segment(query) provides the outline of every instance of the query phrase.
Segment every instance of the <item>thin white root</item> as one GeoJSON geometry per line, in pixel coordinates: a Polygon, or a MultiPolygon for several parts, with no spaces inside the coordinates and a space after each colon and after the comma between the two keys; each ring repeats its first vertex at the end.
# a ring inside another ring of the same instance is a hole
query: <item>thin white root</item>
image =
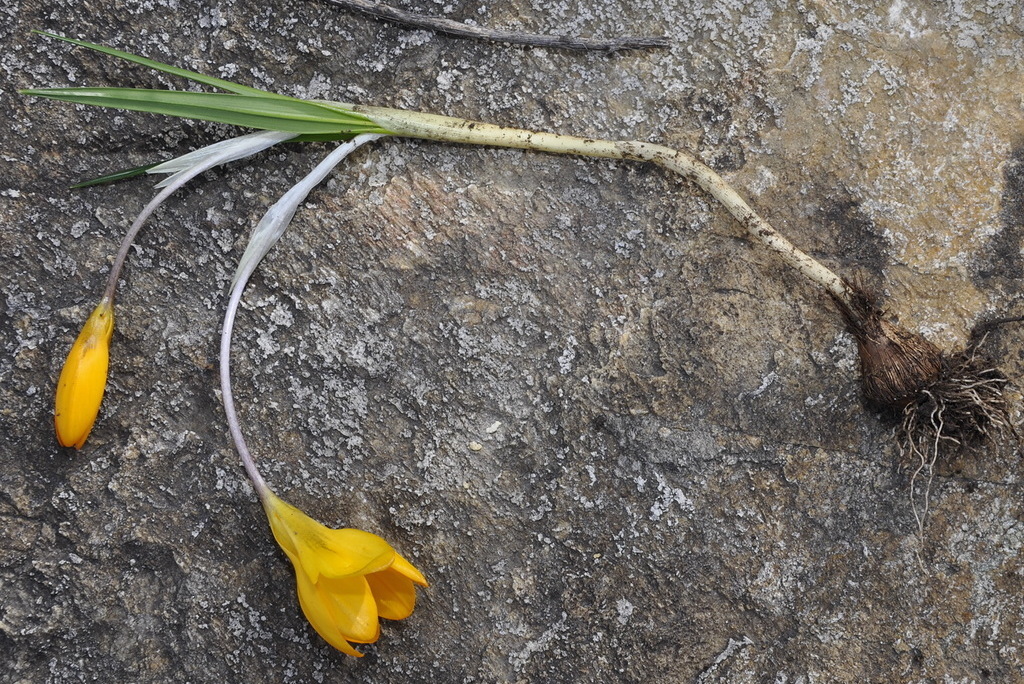
{"type": "MultiPolygon", "coordinates": [[[[919,392],[918,397],[904,408],[902,421],[898,429],[901,460],[911,463],[914,468],[910,478],[910,501],[920,543],[923,544],[938,460],[946,452],[962,451],[985,443],[999,445],[1006,436],[1015,434],[1015,428],[1010,417],[1010,406],[1004,390],[1008,382],[1004,375],[978,358],[975,347],[955,358],[947,360],[939,378],[919,392]],[[918,484],[922,475],[927,477],[920,492],[918,484]]],[[[924,564],[918,550],[918,560],[924,570],[924,564]]]]}

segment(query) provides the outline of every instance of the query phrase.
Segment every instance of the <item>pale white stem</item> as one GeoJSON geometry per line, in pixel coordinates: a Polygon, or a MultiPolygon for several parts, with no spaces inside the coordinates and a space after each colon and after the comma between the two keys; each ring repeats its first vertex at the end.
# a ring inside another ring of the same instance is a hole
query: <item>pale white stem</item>
{"type": "Polygon", "coordinates": [[[555,153],[614,159],[626,159],[652,162],[690,179],[717,199],[746,230],[753,239],[775,252],[788,264],[845,304],[850,305],[853,294],[843,279],[828,268],[796,247],[754,211],[720,175],[688,153],[660,145],[635,141],[615,141],[524,130],[455,118],[395,109],[339,103],[325,103],[360,113],[395,135],[450,142],[525,149],[555,153]]]}
{"type": "Polygon", "coordinates": [[[216,166],[238,160],[257,153],[285,140],[295,137],[296,134],[273,131],[265,131],[246,135],[213,144],[186,154],[153,167],[148,173],[171,173],[168,177],[156,185],[162,190],[144,207],[123,238],[118,252],[112,265],[103,299],[112,302],[120,273],[126,260],[130,248],[146,220],[168,197],[194,177],[216,166]]]}
{"type": "Polygon", "coordinates": [[[235,273],[222,327],[219,372],[223,404],[231,436],[237,451],[260,499],[264,500],[271,491],[257,467],[245,441],[233,399],[230,364],[232,339],[234,323],[245,286],[261,261],[286,230],[299,206],[305,199],[311,190],[327,176],[334,167],[361,145],[382,137],[378,134],[363,134],[337,147],[311,172],[297,183],[269,208],[264,216],[254,229],[247,248],[240,261],[235,273]]]}
{"type": "Polygon", "coordinates": [[[237,280],[231,291],[223,323],[220,348],[220,365],[219,369],[222,399],[230,434],[248,475],[261,501],[265,499],[270,490],[255,464],[243,436],[234,403],[230,373],[230,351],[234,322],[246,282],[255,266],[241,279],[237,280]]]}
{"type": "Polygon", "coordinates": [[[239,280],[242,273],[249,270],[247,277],[283,234],[291,221],[299,205],[314,187],[320,183],[334,167],[361,145],[382,138],[382,134],[361,134],[349,141],[340,145],[333,151],[311,172],[286,192],[266,213],[253,230],[249,242],[236,270],[233,284],[239,280]]]}

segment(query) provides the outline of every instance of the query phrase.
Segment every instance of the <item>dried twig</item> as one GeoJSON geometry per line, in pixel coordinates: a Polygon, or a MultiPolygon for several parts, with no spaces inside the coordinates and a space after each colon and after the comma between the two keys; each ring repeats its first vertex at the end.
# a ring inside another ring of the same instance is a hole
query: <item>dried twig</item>
{"type": "Polygon", "coordinates": [[[418,14],[367,0],[322,0],[327,3],[344,9],[369,15],[378,19],[417,29],[422,29],[459,37],[522,45],[577,50],[606,51],[610,52],[624,50],[662,48],[668,46],[668,39],[663,36],[646,36],[605,39],[577,38],[565,36],[552,36],[486,28],[458,22],[449,19],[418,14]]]}

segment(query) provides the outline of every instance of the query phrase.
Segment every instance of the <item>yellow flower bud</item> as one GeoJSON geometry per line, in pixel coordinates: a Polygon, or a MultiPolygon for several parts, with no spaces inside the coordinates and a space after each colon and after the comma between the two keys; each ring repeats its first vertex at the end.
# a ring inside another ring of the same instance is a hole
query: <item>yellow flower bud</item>
{"type": "Polygon", "coordinates": [[[372,643],[378,639],[380,632],[378,618],[404,619],[414,611],[416,595],[414,584],[428,586],[423,575],[379,536],[356,529],[330,529],[268,491],[262,499],[275,538],[293,564],[296,575],[299,602],[308,621],[329,644],[349,655],[362,656],[350,643],[372,643]]]}
{"type": "Polygon", "coordinates": [[[99,410],[106,384],[109,355],[109,343],[113,328],[113,309],[109,299],[104,298],[90,315],[69,353],[62,370],[56,391],[54,421],[58,441],[63,446],[81,448],[89,435],[99,410]]]}

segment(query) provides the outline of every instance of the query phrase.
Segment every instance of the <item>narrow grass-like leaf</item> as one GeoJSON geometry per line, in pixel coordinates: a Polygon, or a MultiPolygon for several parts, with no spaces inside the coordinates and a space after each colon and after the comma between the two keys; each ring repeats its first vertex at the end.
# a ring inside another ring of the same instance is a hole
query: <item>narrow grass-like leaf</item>
{"type": "Polygon", "coordinates": [[[180,68],[101,45],[62,36],[47,31],[34,31],[41,35],[66,42],[202,84],[226,90],[234,95],[215,93],[188,93],[180,91],[155,91],[140,89],[71,88],[24,90],[20,93],[65,101],[198,119],[249,127],[298,133],[297,141],[346,140],[362,132],[389,133],[368,118],[333,104],[329,106],[278,94],[180,68]],[[152,93],[174,93],[170,95],[152,95],[152,93]],[[249,98],[245,99],[221,99],[217,98],[249,98]]]}
{"type": "Polygon", "coordinates": [[[108,55],[120,58],[159,71],[184,78],[202,84],[245,95],[259,95],[281,99],[291,99],[286,96],[246,86],[222,79],[204,75],[200,73],[180,68],[101,45],[62,36],[46,31],[34,30],[35,33],[83,47],[108,55]]]}
{"type": "Polygon", "coordinates": [[[342,110],[292,98],[270,98],[262,96],[165,90],[156,90],[125,88],[55,88],[23,90],[24,94],[76,103],[204,120],[259,129],[292,132],[305,135],[335,135],[367,132],[388,133],[365,117],[342,110]]]}
{"type": "Polygon", "coordinates": [[[76,189],[111,183],[130,178],[144,174],[159,163],[154,163],[123,170],[88,180],[82,181],[71,186],[71,188],[76,189]]]}

